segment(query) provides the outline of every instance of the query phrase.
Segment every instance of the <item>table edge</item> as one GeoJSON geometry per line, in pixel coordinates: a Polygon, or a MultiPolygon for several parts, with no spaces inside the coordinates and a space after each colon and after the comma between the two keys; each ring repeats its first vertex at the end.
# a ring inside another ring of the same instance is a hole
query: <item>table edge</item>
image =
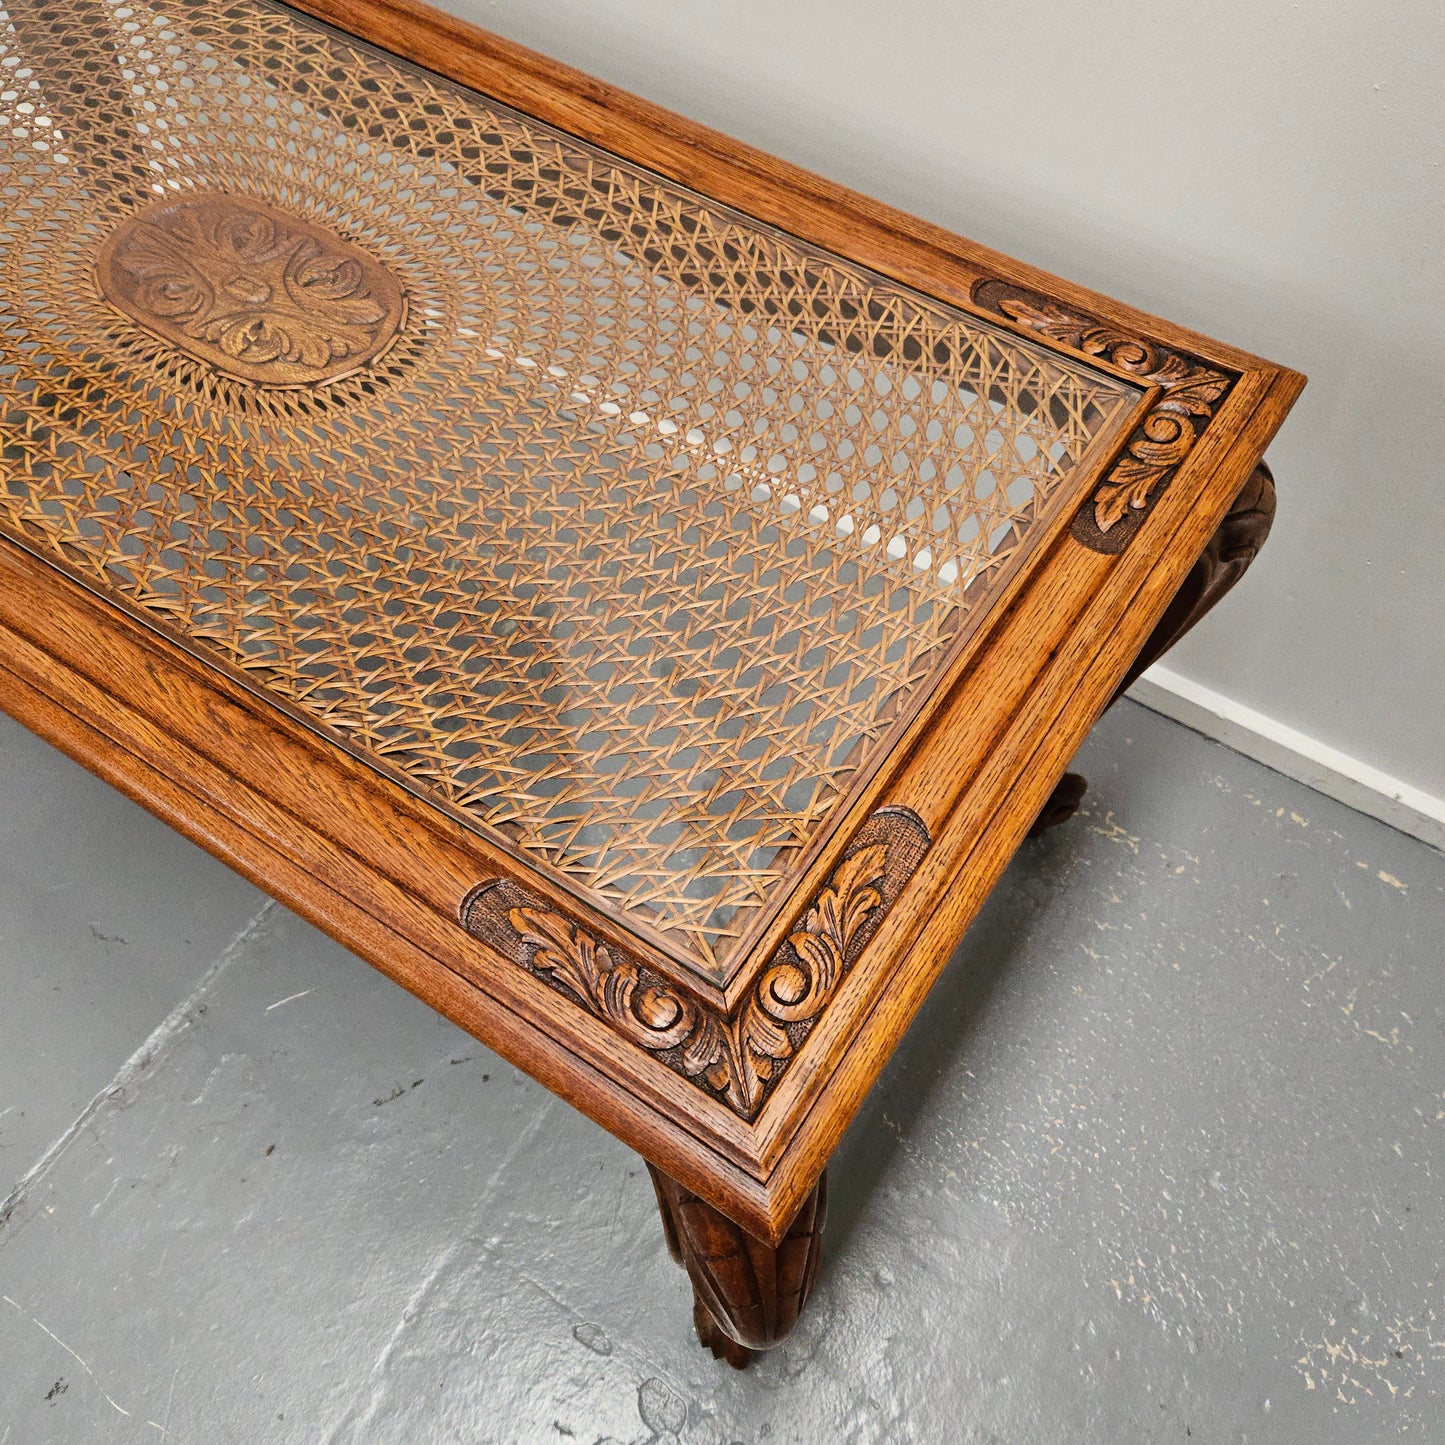
{"type": "MultiPolygon", "coordinates": [[[[881,919],[864,967],[855,967],[781,1083],[748,1118],[684,1083],[498,953],[459,928],[451,886],[491,857],[485,842],[379,773],[351,774],[353,820],[372,806],[406,821],[407,837],[436,844],[435,897],[400,898],[412,877],[378,857],[337,854],[323,829],[293,857],[217,802],[236,782],[217,761],[196,754],[187,788],[139,747],[137,714],[107,713],[94,681],[55,656],[48,675],[28,642],[0,617],[0,706],[403,984],[755,1233],[777,1239],[1034,814],[1305,383],[1301,375],[1116,302],[864,197],[413,0],[286,0],[293,8],[475,89],[813,244],[1037,342],[1040,329],[978,299],[997,285],[1055,303],[1085,325],[1045,344],[1137,382],[1140,372],[1085,344],[1093,325],[1228,371],[1232,388],[1149,512],[1150,546],[1090,555],[1071,594],[1093,630],[1072,639],[1074,655],[1036,659],[1036,672],[1014,679],[1013,707],[979,753],[978,775],[917,811],[906,781],[928,765],[922,726],[910,733],[886,784],[863,792],[778,909],[756,952],[766,959],[828,883],[859,827],[883,805],[911,810],[928,832],[930,883],[881,919]],[[1014,728],[1028,768],[1003,809],[972,820],[977,834],[964,850],[958,821],[993,787],[1014,728]],[[924,896],[940,903],[926,918],[919,911],[924,896]]],[[[167,656],[157,647],[152,699],[167,698],[185,679],[305,753],[304,725],[190,655],[167,656]]],[[[74,580],[0,537],[0,575],[26,579],[10,603],[43,610],[46,597],[76,599],[74,580]]],[[[92,593],[96,633],[141,649],[146,624],[92,593]]],[[[1063,534],[1029,560],[1008,617],[1055,579],[1048,562],[1076,540],[1063,534]]],[[[946,729],[942,711],[927,731],[935,743],[946,729]]],[[[327,743],[313,730],[309,736],[318,759],[327,743]]],[[[733,988],[722,1001],[737,1009],[744,995],[733,988]]]]}

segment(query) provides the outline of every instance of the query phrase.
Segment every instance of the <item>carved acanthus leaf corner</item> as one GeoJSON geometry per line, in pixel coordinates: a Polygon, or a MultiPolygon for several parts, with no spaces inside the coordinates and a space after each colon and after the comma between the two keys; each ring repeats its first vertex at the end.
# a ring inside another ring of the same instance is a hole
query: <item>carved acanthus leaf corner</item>
{"type": "Polygon", "coordinates": [[[509,909],[509,921],[525,947],[530,949],[533,968],[548,975],[596,1014],[609,1020],[630,1040],[649,1050],[662,1051],[683,1043],[696,1028],[697,1006],[689,999],[646,974],[640,963],[625,957],[614,958],[611,952],[584,930],[555,911],[526,906],[509,909]]]}
{"type": "Polygon", "coordinates": [[[1121,552],[1174,476],[1236,378],[1230,374],[1040,294],[999,281],[982,281],[974,287],[973,301],[1035,333],[1110,364],[1163,391],[1161,396],[1129,437],[1123,453],[1097,485],[1088,504],[1075,520],[1073,536],[1094,550],[1109,553],[1121,552]]]}
{"type": "Polygon", "coordinates": [[[846,856],[734,1017],[703,1013],[699,1030],[687,1048],[686,1071],[703,1075],[711,1087],[724,1093],[731,1106],[746,1118],[756,1111],[771,1081],[778,1077],[797,1049],[787,1025],[808,1025],[818,1016],[841,978],[862,928],[884,905],[882,886],[885,874],[887,845],[877,842],[846,856]]]}
{"type": "Polygon", "coordinates": [[[753,1117],[823,1011],[844,976],[926,852],[930,838],[921,820],[908,809],[887,806],[873,814],[734,1013],[712,1011],[622,949],[609,946],[513,879],[494,879],[472,888],[460,907],[461,924],[470,932],[587,1009],[634,1045],[655,1055],[681,1075],[723,1099],[740,1117],[753,1117]]]}

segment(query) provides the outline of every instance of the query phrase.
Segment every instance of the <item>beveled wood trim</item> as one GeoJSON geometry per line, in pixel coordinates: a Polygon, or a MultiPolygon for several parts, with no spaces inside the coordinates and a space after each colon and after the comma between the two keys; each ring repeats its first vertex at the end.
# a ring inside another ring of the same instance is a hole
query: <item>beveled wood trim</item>
{"type": "Polygon", "coordinates": [[[875,811],[849,843],[834,871],[732,1014],[697,1004],[625,951],[608,948],[568,914],[550,907],[525,885],[501,876],[473,887],[461,904],[458,917],[467,931],[603,1021],[631,1043],[662,1060],[670,1069],[720,1096],[742,1118],[753,1118],[770,1088],[789,1066],[800,1044],[828,1006],[834,992],[912,876],[932,840],[921,820],[908,809],[886,806],[875,811]]]}
{"type": "MultiPolygon", "coordinates": [[[[424,997],[443,991],[455,1002],[457,983],[440,980],[435,968],[476,975],[479,957],[457,957],[459,930],[444,913],[445,886],[430,906],[362,858],[327,844],[291,812],[267,826],[273,805],[240,784],[222,762],[194,757],[151,719],[191,722],[204,738],[233,738],[240,753],[270,746],[281,793],[291,806],[313,786],[341,832],[354,831],[357,787],[376,802],[376,825],[362,840],[368,849],[391,842],[410,862],[406,876],[414,881],[472,866],[472,849],[450,859],[433,841],[424,873],[414,872],[418,849],[428,844],[406,813],[419,810],[434,829],[437,814],[237,688],[232,696],[223,675],[158,645],[152,635],[108,605],[67,587],[59,574],[8,545],[0,550],[0,621],[10,676],[0,695],[5,708],[97,770],[424,997]],[[28,660],[51,698],[89,690],[81,705],[105,717],[105,733],[92,727],[88,747],[74,747],[75,725],[58,726],[55,711],[25,706],[14,670],[28,660]],[[28,619],[30,629],[72,645],[108,683],[119,680],[141,711],[115,701],[91,678],[76,675],[8,629],[28,619]],[[149,682],[138,680],[127,646],[148,649],[149,682]],[[107,637],[102,660],[79,639],[107,637]],[[407,964],[420,952],[434,967],[414,972],[407,964]],[[187,794],[175,780],[199,777],[201,787],[187,794]],[[137,744],[152,749],[149,763],[129,750],[137,744]],[[349,792],[339,811],[330,801],[349,792]]],[[[933,977],[916,974],[918,956],[936,953],[942,918],[950,919],[935,972],[964,922],[958,899],[975,909],[1018,841],[1002,831],[1011,817],[1020,835],[1055,777],[1035,767],[1016,788],[1007,750],[997,750],[986,774],[971,781],[1003,793],[1007,815],[956,798],[948,824],[953,857],[928,858],[898,911],[886,921],[807,1046],[807,1064],[784,1083],[750,1131],[657,1073],[555,1006],[555,996],[519,970],[485,968],[453,1017],[761,1237],[775,1237],[811,1187],[825,1156],[808,1146],[810,1138],[836,1139],[873,1075],[933,977]],[[944,884],[959,868],[958,818],[967,817],[989,851],[988,871],[944,884]],[[906,931],[942,892],[943,902],[911,952],[906,931]],[[888,1038],[872,1038],[881,986],[888,981],[888,1038]],[[523,1030],[515,1010],[528,1004],[545,1026],[523,1030]],[[895,969],[918,979],[895,1002],[895,969]],[[519,1030],[529,1047],[517,1053],[519,1030]],[[599,1086],[599,1068],[613,1077],[599,1086]]],[[[1120,675],[1154,620],[1152,611],[1130,608],[1131,627],[1109,627],[1107,592],[1094,599],[1093,644],[1101,631],[1120,675]]],[[[1029,735],[1043,735],[1060,772],[1093,715],[1080,712],[1065,732],[1035,705],[1029,735]]],[[[1210,514],[1194,508],[1181,487],[1166,510],[1193,528],[1202,549],[1210,514]]],[[[1161,608],[1191,559],[1181,548],[1174,567],[1155,569],[1151,586],[1161,608]]],[[[938,758],[940,730],[909,771],[915,777],[948,777],[938,758]]],[[[1005,639],[984,657],[981,671],[1015,664],[1005,639]]],[[[1112,683],[1098,663],[1084,674],[1103,705],[1112,683]]],[[[1078,672],[1072,644],[1054,658],[1052,679],[1078,672]]],[[[1031,613],[1046,600],[1016,613],[1012,630],[1029,633],[1031,613]]],[[[918,794],[935,818],[943,819],[945,799],[918,794]]],[[[1259,435],[1239,444],[1246,456],[1263,447],[1259,435]]],[[[1082,551],[1096,569],[1118,565],[1082,551]]],[[[1131,572],[1150,574],[1141,551],[1131,572]]],[[[1075,639],[1086,631],[1059,620],[1075,639]]],[[[1221,514],[1229,499],[1216,483],[1221,514]]]]}

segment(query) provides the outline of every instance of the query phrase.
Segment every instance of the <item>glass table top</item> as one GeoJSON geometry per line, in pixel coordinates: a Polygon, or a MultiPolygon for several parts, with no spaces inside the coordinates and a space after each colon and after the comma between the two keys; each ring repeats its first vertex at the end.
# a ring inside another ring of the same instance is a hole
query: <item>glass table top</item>
{"type": "Polygon", "coordinates": [[[827,828],[1048,524],[1078,504],[1075,468],[1089,446],[1116,433],[1138,390],[760,224],[487,99],[261,0],[111,4],[104,0],[0,5],[0,529],[238,674],[292,712],[717,983],[808,845],[827,828]]]}

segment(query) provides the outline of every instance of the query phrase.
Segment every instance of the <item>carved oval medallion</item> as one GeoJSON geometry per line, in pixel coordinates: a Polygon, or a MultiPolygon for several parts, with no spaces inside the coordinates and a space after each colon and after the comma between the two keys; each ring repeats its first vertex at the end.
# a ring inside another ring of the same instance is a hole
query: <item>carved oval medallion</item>
{"type": "Polygon", "coordinates": [[[104,297],[149,332],[228,377],[259,386],[277,388],[315,386],[351,375],[377,358],[396,337],[406,317],[405,296],[395,276],[353,244],[320,227],[251,197],[202,193],[153,205],[129,217],[107,237],[97,258],[96,279],[104,297]]]}

